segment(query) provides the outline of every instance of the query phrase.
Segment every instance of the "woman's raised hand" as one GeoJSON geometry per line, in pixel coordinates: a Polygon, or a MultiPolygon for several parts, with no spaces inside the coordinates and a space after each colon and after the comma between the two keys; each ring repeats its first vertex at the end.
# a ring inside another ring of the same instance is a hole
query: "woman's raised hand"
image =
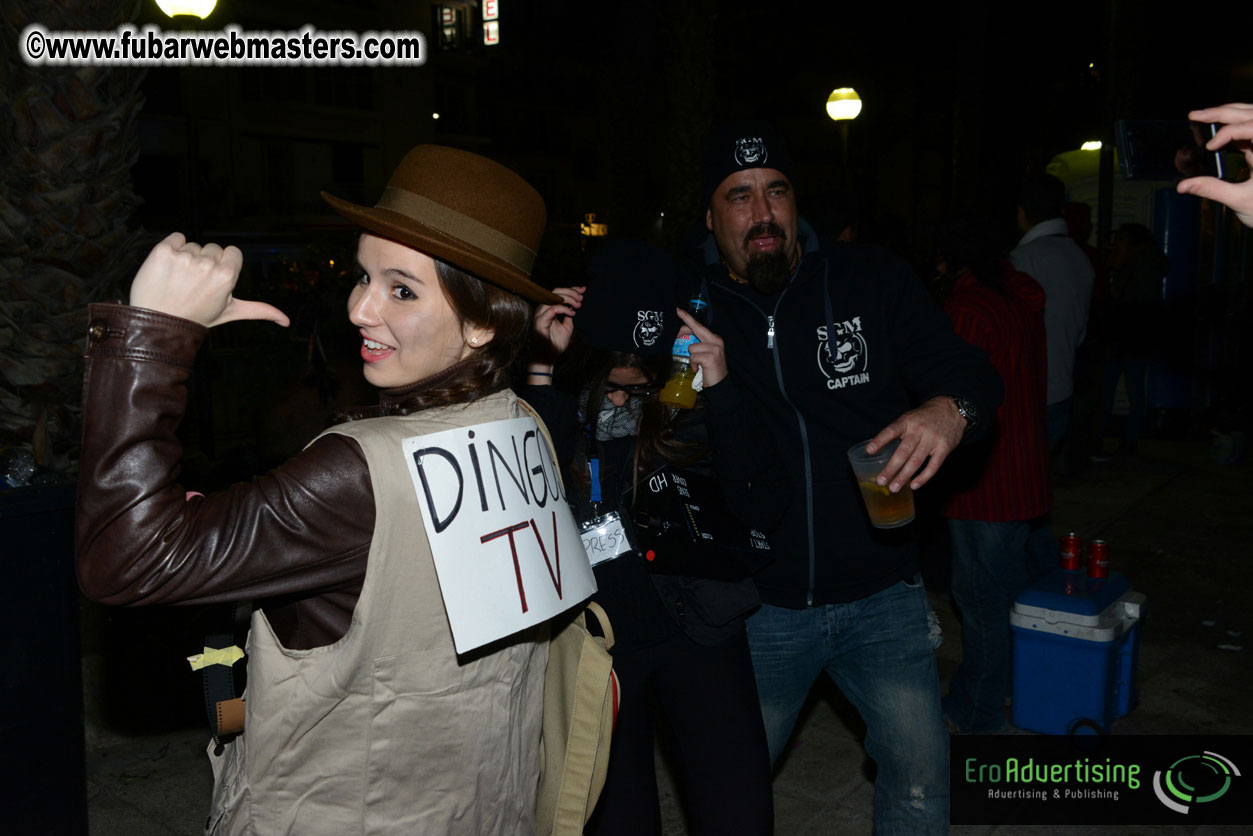
{"type": "Polygon", "coordinates": [[[232,295],[242,267],[242,252],[234,246],[223,248],[215,244],[200,245],[187,241],[181,232],[169,235],[155,246],[139,269],[132,283],[129,304],[190,320],[209,327],[237,320],[267,320],[286,327],[290,321],[282,311],[266,303],[236,299],[232,295]]]}
{"type": "Polygon", "coordinates": [[[533,358],[536,362],[531,365],[550,364],[567,349],[573,335],[573,318],[581,305],[585,286],[578,287],[556,287],[553,292],[562,298],[563,304],[541,305],[537,307],[533,322],[535,332],[547,347],[546,355],[533,358]]]}

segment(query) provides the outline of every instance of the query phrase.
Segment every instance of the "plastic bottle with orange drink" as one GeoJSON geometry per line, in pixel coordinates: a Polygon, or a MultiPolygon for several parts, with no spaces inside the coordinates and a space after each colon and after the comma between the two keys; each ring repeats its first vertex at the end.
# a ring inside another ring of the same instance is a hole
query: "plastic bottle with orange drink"
{"type": "Polygon", "coordinates": [[[672,349],[672,364],[670,377],[658,396],[660,402],[684,409],[691,409],[695,404],[697,391],[692,386],[695,375],[690,363],[689,345],[699,342],[695,335],[677,336],[672,349]]]}

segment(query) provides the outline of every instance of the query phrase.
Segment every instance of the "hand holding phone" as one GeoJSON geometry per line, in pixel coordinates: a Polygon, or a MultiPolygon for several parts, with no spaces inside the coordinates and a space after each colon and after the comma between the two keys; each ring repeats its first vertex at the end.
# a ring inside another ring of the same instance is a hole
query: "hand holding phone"
{"type": "MultiPolygon", "coordinates": [[[[1191,120],[1214,123],[1217,128],[1205,146],[1208,151],[1216,151],[1230,143],[1243,152],[1247,167],[1253,168],[1253,104],[1232,103],[1222,106],[1192,111],[1188,114],[1191,120]]],[[[1201,176],[1191,177],[1180,182],[1177,187],[1178,193],[1195,195],[1220,202],[1232,209],[1243,224],[1253,228],[1253,181],[1246,176],[1242,182],[1226,182],[1218,176],[1201,176]]]]}
{"type": "Polygon", "coordinates": [[[1122,120],[1114,124],[1120,170],[1127,180],[1167,180],[1202,175],[1222,177],[1222,160],[1218,151],[1206,149],[1218,126],[1183,120],[1122,120]]]}

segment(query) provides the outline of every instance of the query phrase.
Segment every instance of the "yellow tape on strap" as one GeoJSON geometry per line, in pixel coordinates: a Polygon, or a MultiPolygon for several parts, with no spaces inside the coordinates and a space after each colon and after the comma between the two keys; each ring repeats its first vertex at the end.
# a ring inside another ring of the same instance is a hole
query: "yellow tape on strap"
{"type": "Polygon", "coordinates": [[[193,671],[199,670],[207,666],[218,664],[229,667],[246,655],[237,645],[222,649],[217,649],[205,647],[202,653],[186,657],[193,671]]]}

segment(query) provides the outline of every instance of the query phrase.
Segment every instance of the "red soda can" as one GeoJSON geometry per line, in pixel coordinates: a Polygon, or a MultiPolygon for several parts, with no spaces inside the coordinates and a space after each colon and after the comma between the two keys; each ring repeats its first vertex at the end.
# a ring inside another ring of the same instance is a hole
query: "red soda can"
{"type": "Polygon", "coordinates": [[[1109,578],[1109,552],[1108,543],[1103,540],[1093,540],[1089,546],[1087,565],[1087,575],[1089,579],[1098,579],[1109,578]]]}
{"type": "Polygon", "coordinates": [[[1080,568],[1082,552],[1082,542],[1077,533],[1072,531],[1062,537],[1060,551],[1060,568],[1066,571],[1077,572],[1080,568]]]}

